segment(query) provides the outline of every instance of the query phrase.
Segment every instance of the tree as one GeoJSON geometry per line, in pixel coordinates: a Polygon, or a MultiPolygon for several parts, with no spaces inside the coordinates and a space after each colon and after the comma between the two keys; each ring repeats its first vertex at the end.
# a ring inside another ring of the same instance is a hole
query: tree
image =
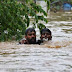
{"type": "MultiPolygon", "coordinates": [[[[21,39],[22,35],[24,34],[26,29],[29,25],[30,24],[30,20],[29,16],[34,17],[34,21],[33,25],[34,29],[36,24],[37,24],[38,28],[41,29],[45,27],[45,25],[41,23],[39,23],[39,20],[45,21],[47,23],[48,22],[46,18],[43,17],[48,15],[47,14],[41,7],[41,6],[38,5],[33,2],[34,1],[28,0],[24,0],[24,2],[19,2],[15,0],[0,0],[0,28],[1,26],[0,30],[1,28],[0,33],[0,41],[5,41],[12,40],[12,37],[15,36],[16,38],[16,40],[21,39]],[[44,14],[40,16],[35,13],[38,13],[39,12],[44,14]]],[[[46,0],[44,1],[48,3],[48,0],[46,0]]]]}

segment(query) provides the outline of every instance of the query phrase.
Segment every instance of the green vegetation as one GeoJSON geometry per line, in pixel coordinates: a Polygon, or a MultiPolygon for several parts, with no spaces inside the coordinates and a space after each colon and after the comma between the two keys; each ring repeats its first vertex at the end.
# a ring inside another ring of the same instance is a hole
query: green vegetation
{"type": "MultiPolygon", "coordinates": [[[[41,29],[46,26],[40,23],[39,25],[39,20],[45,21],[47,23],[48,22],[46,18],[43,17],[48,15],[47,14],[41,7],[42,6],[37,5],[31,0],[24,0],[24,2],[19,2],[15,0],[0,0],[0,41],[7,41],[12,40],[12,37],[15,37],[17,41],[18,40],[21,39],[22,35],[24,35],[26,29],[30,24],[30,20],[29,16],[34,17],[34,24],[33,22],[34,28],[37,23],[38,28],[41,29]],[[35,13],[41,13],[44,14],[40,16],[35,13]]],[[[49,7],[49,3],[48,0],[46,0],[44,1],[48,3],[48,7],[49,7]]]]}

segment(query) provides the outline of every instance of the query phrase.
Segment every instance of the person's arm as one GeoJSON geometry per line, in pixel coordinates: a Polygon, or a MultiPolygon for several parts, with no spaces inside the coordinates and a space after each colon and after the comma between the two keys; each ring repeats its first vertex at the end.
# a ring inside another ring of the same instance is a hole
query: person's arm
{"type": "Polygon", "coordinates": [[[19,41],[19,44],[25,44],[27,42],[25,41],[27,40],[23,39],[19,41]]]}

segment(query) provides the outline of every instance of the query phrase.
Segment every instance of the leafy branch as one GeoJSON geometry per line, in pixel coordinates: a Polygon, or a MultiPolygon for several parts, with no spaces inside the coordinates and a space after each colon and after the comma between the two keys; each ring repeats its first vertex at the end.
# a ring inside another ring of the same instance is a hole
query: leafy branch
{"type": "MultiPolygon", "coordinates": [[[[43,17],[48,15],[47,14],[44,10],[43,10],[41,6],[38,5],[31,1],[30,3],[30,0],[24,0],[24,4],[23,2],[19,2],[15,0],[0,0],[0,30],[1,28],[0,33],[0,41],[5,41],[12,40],[13,36],[15,36],[16,40],[17,40],[21,39],[22,35],[24,35],[26,28],[30,25],[30,21],[31,21],[29,17],[29,16],[34,17],[34,21],[35,19],[34,23],[36,26],[36,22],[39,29],[40,29],[46,26],[43,24],[37,23],[40,21],[38,20],[45,21],[47,23],[48,22],[46,18],[43,17]],[[38,15],[37,14],[37,13],[41,13],[44,14],[40,16],[38,15]]],[[[48,2],[48,0],[46,0],[44,1],[48,2]]]]}

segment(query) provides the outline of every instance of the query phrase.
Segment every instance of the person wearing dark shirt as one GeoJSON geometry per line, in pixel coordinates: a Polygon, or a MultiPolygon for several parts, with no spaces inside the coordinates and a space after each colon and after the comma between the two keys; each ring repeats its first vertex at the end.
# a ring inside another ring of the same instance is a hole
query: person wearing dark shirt
{"type": "Polygon", "coordinates": [[[34,28],[28,28],[25,32],[25,39],[20,41],[19,44],[36,44],[36,32],[34,28]]]}
{"type": "Polygon", "coordinates": [[[25,32],[25,39],[20,41],[19,44],[39,44],[39,45],[45,41],[53,40],[52,39],[52,35],[51,31],[47,28],[42,29],[40,33],[41,35],[40,40],[37,40],[36,42],[36,33],[35,29],[31,28],[28,28],[25,32]]]}

